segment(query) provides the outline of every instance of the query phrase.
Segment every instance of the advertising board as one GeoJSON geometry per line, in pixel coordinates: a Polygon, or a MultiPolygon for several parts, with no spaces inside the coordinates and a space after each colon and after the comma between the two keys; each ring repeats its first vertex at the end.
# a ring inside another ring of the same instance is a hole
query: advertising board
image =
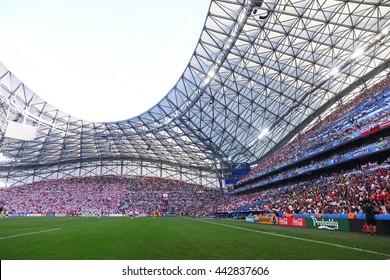
{"type": "Polygon", "coordinates": [[[306,218],[306,226],[309,228],[323,229],[327,230],[350,231],[349,226],[348,220],[346,219],[323,218],[317,218],[314,217],[310,218],[306,218]]]}
{"type": "Polygon", "coordinates": [[[301,218],[287,217],[278,217],[278,224],[282,226],[289,226],[302,227],[306,227],[306,222],[305,218],[301,218]]]}

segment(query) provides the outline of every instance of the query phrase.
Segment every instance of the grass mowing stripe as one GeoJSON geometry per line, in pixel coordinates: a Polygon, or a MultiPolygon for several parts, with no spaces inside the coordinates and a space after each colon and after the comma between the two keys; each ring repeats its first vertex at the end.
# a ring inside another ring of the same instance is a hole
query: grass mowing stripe
{"type": "Polygon", "coordinates": [[[343,245],[327,242],[314,240],[310,239],[297,237],[281,234],[263,231],[259,230],[255,230],[241,227],[230,225],[219,223],[212,222],[198,219],[189,219],[195,221],[222,226],[237,229],[253,232],[269,235],[274,236],[291,239],[320,244],[336,247],[346,249],[358,251],[388,257],[390,257],[390,255],[382,253],[369,250],[362,249],[354,247],[351,247],[343,245]]]}
{"type": "Polygon", "coordinates": [[[55,231],[61,230],[61,228],[55,228],[53,229],[45,230],[36,232],[32,232],[20,234],[8,236],[2,237],[0,237],[0,240],[6,239],[13,238],[17,237],[30,235],[43,233],[55,231]]]}

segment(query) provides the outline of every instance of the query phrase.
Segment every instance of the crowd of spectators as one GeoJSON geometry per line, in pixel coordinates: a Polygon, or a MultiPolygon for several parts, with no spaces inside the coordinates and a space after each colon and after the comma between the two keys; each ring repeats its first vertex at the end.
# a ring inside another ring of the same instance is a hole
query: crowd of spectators
{"type": "Polygon", "coordinates": [[[352,212],[356,214],[362,214],[364,210],[364,205],[368,202],[373,203],[379,210],[380,214],[390,214],[390,158],[379,165],[376,163],[368,163],[363,165],[358,169],[351,170],[347,172],[335,173],[315,179],[298,182],[291,185],[286,185],[275,188],[262,190],[255,193],[250,193],[232,196],[217,204],[209,212],[216,212],[259,211],[296,214],[304,213],[307,214],[317,214],[320,212],[324,214],[346,214],[352,212]]]}
{"type": "Polygon", "coordinates": [[[161,178],[145,177],[138,177],[128,189],[128,195],[122,202],[119,210],[124,211],[130,209],[139,213],[149,213],[157,210],[167,214],[184,215],[200,215],[204,214],[204,209],[208,208],[220,198],[220,194],[219,190],[213,189],[207,189],[199,185],[186,183],[182,181],[174,180],[161,180],[161,178]]]}
{"type": "Polygon", "coordinates": [[[268,176],[250,183],[246,184],[247,189],[264,186],[268,184],[277,182],[285,179],[292,178],[298,176],[302,176],[313,171],[318,171],[325,167],[328,167],[340,162],[347,161],[350,159],[349,155],[353,153],[366,150],[371,147],[379,146],[383,145],[390,146],[390,137],[385,138],[369,144],[356,147],[345,150],[343,153],[339,153],[329,156],[317,161],[313,161],[309,163],[302,166],[298,166],[278,173],[271,176],[268,176]]]}
{"type": "Polygon", "coordinates": [[[326,149],[333,142],[359,131],[363,132],[368,129],[383,122],[390,121],[390,76],[379,83],[370,88],[365,90],[348,103],[342,106],[323,120],[319,122],[306,132],[299,135],[292,141],[272,155],[262,160],[242,179],[237,184],[245,183],[260,174],[264,174],[275,169],[279,166],[287,162],[291,162],[295,159],[300,159],[307,153],[314,151],[319,147],[326,149]]]}
{"type": "Polygon", "coordinates": [[[211,215],[216,212],[253,211],[275,211],[279,213],[320,213],[341,214],[350,212],[363,213],[363,202],[372,201],[380,210],[382,214],[390,213],[390,158],[380,165],[373,163],[364,164],[358,169],[300,182],[293,184],[246,194],[231,196],[221,196],[218,190],[205,188],[198,185],[190,184],[181,181],[144,177],[131,178],[116,176],[101,176],[65,179],[54,180],[29,184],[23,186],[0,189],[0,203],[12,213],[33,213],[48,214],[53,213],[82,215],[88,213],[92,215],[111,214],[125,214],[133,211],[141,215],[148,215],[155,211],[167,214],[200,216],[205,214],[211,215]]]}
{"type": "Polygon", "coordinates": [[[374,203],[381,213],[390,213],[390,176],[389,168],[390,160],[386,160],[379,168],[377,163],[369,163],[361,165],[359,169],[347,173],[343,172],[326,176],[322,173],[318,179],[309,180],[296,178],[294,183],[285,183],[281,186],[283,180],[330,165],[348,158],[351,153],[362,151],[374,145],[389,145],[389,138],[380,139],[375,142],[349,148],[335,154],[331,154],[326,158],[313,158],[307,161],[268,175],[268,173],[276,170],[280,167],[303,158],[308,154],[320,148],[324,151],[331,148],[334,142],[349,136],[356,132],[361,133],[378,125],[390,121],[390,76],[369,89],[365,90],[348,103],[342,106],[326,118],[298,136],[274,154],[265,158],[241,180],[235,186],[239,189],[252,190],[252,192],[238,195],[234,195],[215,205],[211,212],[264,211],[275,211],[283,214],[290,213],[316,213],[342,214],[350,212],[362,213],[364,203],[370,201],[374,203]]]}
{"type": "Polygon", "coordinates": [[[177,180],[148,177],[126,177],[109,175],[108,176],[81,177],[44,181],[19,186],[0,189],[0,205],[12,213],[31,213],[47,214],[97,215],[118,214],[126,214],[131,212],[149,216],[153,212],[178,214],[189,213],[200,213],[205,207],[210,205],[219,195],[218,191],[205,188],[199,185],[192,184],[177,180]]]}

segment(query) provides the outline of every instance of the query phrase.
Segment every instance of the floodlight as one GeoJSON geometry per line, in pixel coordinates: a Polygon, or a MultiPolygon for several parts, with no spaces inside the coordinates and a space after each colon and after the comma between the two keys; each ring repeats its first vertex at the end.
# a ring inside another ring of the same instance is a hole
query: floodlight
{"type": "Polygon", "coordinates": [[[338,74],[339,73],[339,69],[336,67],[332,69],[329,74],[331,75],[329,76],[334,76],[338,74]]]}
{"type": "Polygon", "coordinates": [[[351,56],[351,59],[355,59],[359,57],[364,54],[364,49],[362,48],[360,48],[356,50],[355,51],[351,56]]]}
{"type": "Polygon", "coordinates": [[[268,134],[269,130],[270,129],[266,128],[265,129],[264,128],[258,136],[257,139],[259,140],[263,138],[268,134]]]}

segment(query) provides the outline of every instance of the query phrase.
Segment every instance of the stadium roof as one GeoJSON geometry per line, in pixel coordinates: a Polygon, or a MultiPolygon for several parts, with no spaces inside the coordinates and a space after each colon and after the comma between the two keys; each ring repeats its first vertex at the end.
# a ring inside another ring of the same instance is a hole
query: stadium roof
{"type": "Polygon", "coordinates": [[[217,167],[220,162],[244,162],[253,163],[286,143],[340,100],[354,94],[366,86],[372,85],[377,78],[388,73],[390,53],[389,49],[390,1],[339,1],[335,0],[309,1],[283,1],[216,0],[211,2],[208,15],[195,51],[186,68],[170,92],[157,104],[141,115],[122,121],[103,123],[90,122],[70,116],[58,110],[43,100],[0,64],[0,96],[1,161],[0,170],[10,176],[22,169],[36,170],[42,167],[58,166],[62,164],[112,160],[144,160],[178,166],[210,169],[217,167]],[[14,129],[15,123],[26,124],[16,129],[24,129],[22,140],[6,136],[10,127],[14,129]],[[35,137],[28,137],[36,130],[35,137]]]}

